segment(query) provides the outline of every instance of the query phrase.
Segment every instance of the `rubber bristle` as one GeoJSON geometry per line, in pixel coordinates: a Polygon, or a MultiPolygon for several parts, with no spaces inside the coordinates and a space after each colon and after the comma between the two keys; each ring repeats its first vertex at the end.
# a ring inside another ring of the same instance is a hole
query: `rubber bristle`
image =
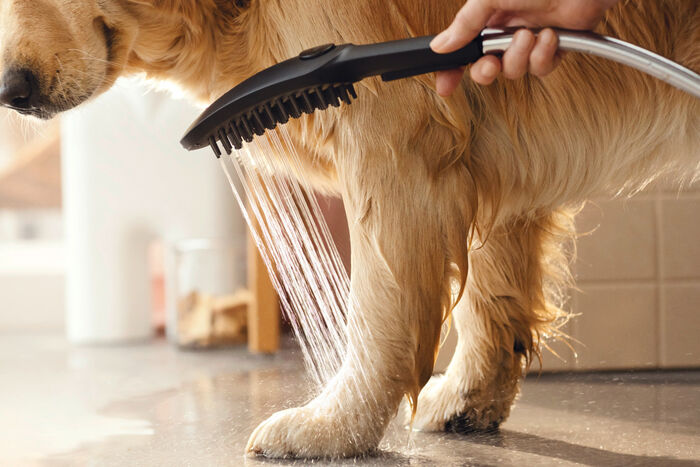
{"type": "Polygon", "coordinates": [[[255,135],[263,135],[265,131],[274,129],[279,124],[284,124],[293,118],[300,118],[304,113],[311,114],[317,109],[325,110],[330,107],[339,107],[342,103],[351,104],[353,99],[358,98],[352,83],[344,83],[306,89],[287,96],[282,96],[261,104],[257,107],[234,118],[220,127],[216,133],[209,138],[210,145],[216,156],[220,157],[222,153],[219,142],[227,154],[231,154],[233,149],[240,150],[243,145],[243,141],[252,142],[255,135]]]}

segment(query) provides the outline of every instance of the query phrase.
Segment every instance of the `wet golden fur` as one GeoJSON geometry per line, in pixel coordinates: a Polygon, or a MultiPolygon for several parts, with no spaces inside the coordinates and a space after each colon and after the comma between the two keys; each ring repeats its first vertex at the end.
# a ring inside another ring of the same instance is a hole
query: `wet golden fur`
{"type": "MultiPolygon", "coordinates": [[[[687,181],[699,173],[700,107],[698,101],[636,71],[595,58],[570,54],[556,72],[544,79],[531,77],[481,88],[465,79],[456,95],[444,101],[434,91],[434,76],[428,75],[387,84],[371,78],[358,85],[359,99],[350,106],[319,112],[289,124],[293,139],[319,189],[343,195],[351,231],[353,271],[351,291],[360,307],[350,317],[362,331],[349,340],[358,350],[358,361],[347,364],[335,385],[305,407],[278,413],[254,432],[249,450],[272,456],[339,456],[366,452],[376,446],[404,393],[417,403],[416,425],[426,429],[446,429],[458,423],[473,429],[495,427],[508,416],[525,360],[538,352],[541,336],[556,333],[560,299],[570,283],[565,245],[574,237],[573,214],[595,193],[632,193],[659,175],[671,172],[687,181]],[[446,375],[433,379],[419,396],[431,376],[441,324],[452,308],[461,343],[446,375]],[[366,375],[367,385],[356,394],[343,389],[343,380],[356,372],[366,375]],[[462,299],[455,304],[454,284],[464,287],[462,299]]],[[[366,43],[436,33],[447,25],[463,0],[259,0],[243,1],[203,0],[0,0],[0,46],[4,53],[0,67],[30,66],[40,72],[42,89],[51,96],[51,113],[65,110],[110,87],[119,75],[142,72],[153,78],[174,81],[202,101],[210,101],[254,73],[319,43],[366,43]]],[[[609,12],[599,31],[648,48],[698,71],[700,67],[700,4],[685,0],[629,0],[609,12]]]]}

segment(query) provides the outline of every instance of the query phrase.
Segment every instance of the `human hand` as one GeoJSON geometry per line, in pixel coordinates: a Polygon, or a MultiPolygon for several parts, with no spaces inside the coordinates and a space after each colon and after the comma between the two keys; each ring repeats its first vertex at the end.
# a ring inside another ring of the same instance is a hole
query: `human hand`
{"type": "MultiPolygon", "coordinates": [[[[594,28],[602,18],[606,10],[614,5],[619,0],[469,0],[459,11],[451,25],[431,41],[431,48],[437,53],[447,53],[457,50],[476,38],[484,27],[508,27],[515,26],[538,27],[547,26],[586,30],[594,28]]],[[[470,76],[477,83],[488,85],[502,72],[506,78],[515,79],[522,77],[527,71],[538,76],[544,76],[552,72],[560,60],[557,54],[558,39],[553,29],[544,29],[536,37],[531,31],[523,29],[515,33],[513,41],[501,58],[491,55],[484,56],[470,67],[470,76]]],[[[457,88],[465,69],[460,69],[438,72],[436,84],[438,93],[443,96],[448,96],[457,88]]]]}

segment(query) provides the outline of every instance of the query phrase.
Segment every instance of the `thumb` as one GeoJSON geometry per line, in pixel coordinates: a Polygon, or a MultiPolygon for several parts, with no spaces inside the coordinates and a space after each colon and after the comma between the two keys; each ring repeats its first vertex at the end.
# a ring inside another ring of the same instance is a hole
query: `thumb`
{"type": "Polygon", "coordinates": [[[492,0],[470,0],[460,9],[449,27],[433,39],[430,45],[433,51],[437,53],[447,53],[452,52],[464,46],[474,39],[482,30],[496,10],[492,0]]]}

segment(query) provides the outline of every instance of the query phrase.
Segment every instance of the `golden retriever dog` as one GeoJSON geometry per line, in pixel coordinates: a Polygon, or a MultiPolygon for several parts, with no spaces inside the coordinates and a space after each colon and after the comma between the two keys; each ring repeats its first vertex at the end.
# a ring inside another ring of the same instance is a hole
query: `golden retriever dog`
{"type": "MultiPolygon", "coordinates": [[[[355,359],[348,361],[320,395],[303,407],[281,411],[262,423],[250,437],[248,452],[273,457],[330,457],[358,455],[375,449],[405,395],[409,397],[414,428],[475,430],[495,428],[508,417],[525,366],[538,354],[544,338],[556,333],[557,323],[566,316],[558,304],[569,283],[567,245],[574,235],[572,220],[580,205],[593,195],[632,193],[662,174],[673,172],[689,179],[699,175],[700,101],[634,70],[588,56],[570,53],[554,73],[543,79],[530,76],[481,88],[467,79],[449,100],[436,95],[433,74],[387,83],[372,78],[358,84],[359,99],[351,105],[312,114],[287,124],[317,186],[343,195],[352,239],[351,294],[355,305],[348,316],[358,333],[348,337],[355,359]],[[457,350],[445,374],[431,379],[442,323],[451,317],[460,337],[457,350]]],[[[325,43],[368,43],[437,33],[449,23],[464,0],[0,0],[0,102],[22,113],[47,118],[74,107],[109,88],[119,76],[144,72],[151,78],[175,82],[201,101],[211,101],[244,79],[307,48],[325,43]]],[[[656,52],[700,72],[700,2],[684,0],[628,0],[609,11],[599,30],[656,52]]]]}

